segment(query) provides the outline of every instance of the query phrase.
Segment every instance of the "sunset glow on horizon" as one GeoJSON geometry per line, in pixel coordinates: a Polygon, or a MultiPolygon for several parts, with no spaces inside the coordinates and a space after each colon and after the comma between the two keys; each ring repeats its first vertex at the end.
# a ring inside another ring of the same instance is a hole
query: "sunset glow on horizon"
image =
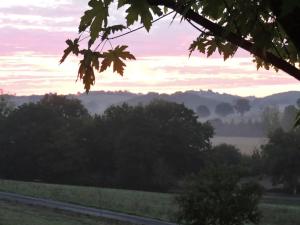
{"type": "MultiPolygon", "coordinates": [[[[137,61],[128,61],[124,76],[122,77],[109,71],[96,74],[96,83],[90,91],[116,91],[120,90],[143,93],[151,92],[168,93],[189,90],[210,90],[245,96],[255,96],[259,97],[286,91],[300,91],[300,85],[297,80],[281,71],[277,73],[273,70],[268,71],[264,69],[256,70],[256,66],[249,54],[240,49],[234,58],[224,61],[218,54],[208,58],[196,52],[189,58],[188,46],[197,36],[197,31],[187,23],[174,22],[170,25],[170,18],[165,18],[155,24],[149,35],[144,29],[111,42],[114,46],[121,44],[129,45],[129,49],[136,57],[137,61]]],[[[71,56],[60,66],[59,61],[66,46],[65,39],[74,38],[78,36],[77,29],[80,18],[87,7],[87,0],[57,0],[53,1],[39,0],[13,0],[0,3],[0,89],[9,94],[23,95],[42,94],[52,92],[63,94],[85,92],[81,81],[76,81],[79,59],[71,56]]]]}

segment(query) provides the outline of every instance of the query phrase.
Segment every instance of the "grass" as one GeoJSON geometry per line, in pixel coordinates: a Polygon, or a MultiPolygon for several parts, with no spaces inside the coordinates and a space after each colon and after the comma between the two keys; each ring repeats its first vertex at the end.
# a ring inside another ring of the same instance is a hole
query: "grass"
{"type": "MultiPolygon", "coordinates": [[[[117,211],[165,220],[174,221],[175,215],[177,208],[173,201],[173,195],[169,194],[156,193],[124,190],[73,186],[36,183],[0,180],[0,190],[18,193],[26,195],[46,198],[68,202],[77,203],[83,205],[114,210],[117,211]]],[[[300,205],[295,203],[295,201],[291,201],[275,199],[268,199],[267,201],[263,202],[259,206],[263,215],[260,225],[291,225],[300,224],[300,205]]],[[[8,223],[4,225],[10,225],[8,223]]]]}
{"type": "Polygon", "coordinates": [[[263,215],[260,225],[295,225],[300,224],[300,206],[279,205],[271,204],[263,204],[259,205],[263,215]]]}
{"type": "Polygon", "coordinates": [[[100,218],[85,216],[73,213],[68,213],[56,210],[51,210],[49,209],[30,206],[13,203],[12,202],[0,201],[0,225],[21,225],[19,224],[26,225],[119,225],[122,223],[114,221],[100,218]]]}
{"type": "Polygon", "coordinates": [[[177,209],[173,201],[172,195],[168,194],[125,190],[101,188],[64,185],[46,184],[42,183],[24,182],[4,180],[0,180],[0,191],[5,191],[27,195],[29,196],[46,198],[66,202],[76,203],[82,205],[111,210],[137,215],[155,218],[163,220],[172,220],[177,209]]]}

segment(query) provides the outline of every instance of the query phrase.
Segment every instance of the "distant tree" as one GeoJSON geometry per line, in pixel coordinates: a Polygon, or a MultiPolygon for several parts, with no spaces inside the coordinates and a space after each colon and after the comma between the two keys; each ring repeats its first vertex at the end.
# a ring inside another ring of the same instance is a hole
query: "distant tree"
{"type": "Polygon", "coordinates": [[[250,108],[250,103],[248,99],[241,98],[236,101],[234,106],[235,110],[243,116],[245,112],[249,111],[251,107],[250,108]]]}
{"type": "Polygon", "coordinates": [[[300,108],[300,98],[298,98],[296,102],[297,107],[300,108]]]}
{"type": "Polygon", "coordinates": [[[286,132],[281,129],[278,129],[272,133],[269,138],[269,141],[266,145],[262,146],[262,155],[264,162],[266,171],[272,178],[274,184],[283,184],[286,189],[296,194],[298,191],[297,187],[299,186],[300,170],[300,130],[286,132]]]}
{"type": "Polygon", "coordinates": [[[72,98],[67,98],[66,96],[54,94],[47,94],[40,100],[39,104],[46,106],[51,108],[51,110],[55,110],[61,116],[67,118],[78,118],[88,116],[88,112],[87,110],[78,99],[72,98]]]}
{"type": "Polygon", "coordinates": [[[211,163],[216,166],[217,165],[234,166],[238,166],[241,162],[242,155],[241,154],[239,150],[235,146],[226,144],[219,144],[221,145],[214,146],[211,151],[207,151],[206,153],[209,159],[205,160],[209,163],[211,163]]]}
{"type": "Polygon", "coordinates": [[[233,113],[234,111],[233,106],[231,104],[223,102],[224,103],[219,103],[217,106],[216,104],[215,113],[220,116],[225,117],[228,115],[233,113]]]}
{"type": "Polygon", "coordinates": [[[262,115],[262,122],[265,132],[266,135],[268,135],[273,132],[277,129],[281,127],[280,122],[280,113],[278,108],[274,106],[268,106],[264,108],[261,117],[262,115]]]}
{"type": "Polygon", "coordinates": [[[285,107],[281,121],[281,125],[284,130],[287,131],[291,130],[294,126],[296,117],[298,112],[298,110],[294,105],[290,105],[285,107]]]}
{"type": "Polygon", "coordinates": [[[196,111],[199,117],[204,117],[202,118],[207,117],[210,115],[210,111],[208,107],[204,105],[199,105],[196,109],[196,111]]]}
{"type": "Polygon", "coordinates": [[[191,177],[186,180],[182,193],[176,198],[179,205],[179,212],[178,219],[180,224],[189,225],[241,225],[251,223],[258,224],[261,216],[258,207],[262,192],[261,188],[257,184],[248,182],[241,182],[239,173],[236,169],[222,166],[218,167],[214,167],[203,170],[197,175],[191,177]]]}
{"type": "Polygon", "coordinates": [[[13,109],[13,105],[9,100],[9,96],[5,95],[0,95],[0,119],[8,116],[8,115],[13,109]]]}

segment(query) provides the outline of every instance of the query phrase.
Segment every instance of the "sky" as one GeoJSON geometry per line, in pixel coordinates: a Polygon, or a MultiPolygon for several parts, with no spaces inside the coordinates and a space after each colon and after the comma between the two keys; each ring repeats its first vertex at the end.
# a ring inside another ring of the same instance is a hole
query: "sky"
{"type": "MultiPolygon", "coordinates": [[[[156,92],[163,93],[172,93],[177,91],[194,90],[210,90],[244,96],[254,96],[261,97],[276,93],[295,90],[300,92],[300,83],[296,80],[283,72],[268,71],[263,69],[257,70],[252,58],[247,52],[241,50],[232,58],[224,62],[222,57],[216,54],[209,58],[202,54],[194,53],[190,58],[188,49],[191,42],[198,37],[198,32],[186,22],[177,21],[170,23],[172,16],[156,22],[148,34],[144,29],[112,41],[113,46],[124,44],[129,46],[129,51],[135,55],[137,60],[128,62],[123,78],[110,70],[96,74],[96,83],[91,90],[96,91],[100,90],[111,91],[125,90],[138,93],[156,92]]],[[[52,93],[66,94],[84,92],[83,84],[79,81],[76,82],[79,58],[73,57],[68,58],[65,63],[60,65],[59,61],[66,46],[65,40],[69,38],[73,39],[78,37],[78,27],[80,18],[88,7],[87,0],[14,0],[6,1],[2,0],[0,6],[0,92],[19,95],[26,95],[52,93]]],[[[122,21],[123,12],[112,10],[112,19],[122,21]]]]}

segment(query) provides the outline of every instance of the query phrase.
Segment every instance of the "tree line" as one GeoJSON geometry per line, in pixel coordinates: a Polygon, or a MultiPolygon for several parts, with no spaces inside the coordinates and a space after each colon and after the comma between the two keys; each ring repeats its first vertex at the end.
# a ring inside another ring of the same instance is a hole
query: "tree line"
{"type": "Polygon", "coordinates": [[[197,172],[202,167],[202,152],[211,149],[209,138],[213,136],[213,128],[207,123],[199,123],[193,111],[186,108],[181,104],[166,102],[157,100],[146,106],[130,106],[126,104],[109,107],[102,115],[90,116],[79,100],[53,95],[45,95],[39,102],[24,104],[11,111],[2,115],[0,133],[1,152],[0,157],[0,174],[2,178],[29,180],[37,180],[47,182],[80,184],[149,190],[169,190],[177,181],[188,174],[197,172]]]}

